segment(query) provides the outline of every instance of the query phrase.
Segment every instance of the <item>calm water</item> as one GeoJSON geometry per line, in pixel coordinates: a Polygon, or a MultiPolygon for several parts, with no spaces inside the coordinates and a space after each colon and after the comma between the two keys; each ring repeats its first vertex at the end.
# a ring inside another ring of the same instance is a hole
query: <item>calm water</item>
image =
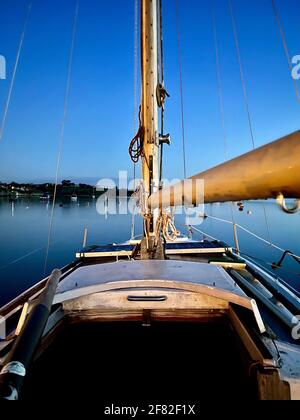
{"type": "MultiPolygon", "coordinates": [[[[38,199],[19,198],[14,204],[5,199],[0,197],[0,306],[24,290],[38,281],[43,277],[45,254],[51,208],[50,204],[42,202],[38,199]]],[[[88,244],[104,244],[129,240],[131,232],[131,215],[111,215],[107,217],[99,215],[96,210],[96,201],[79,200],[78,203],[66,202],[63,207],[56,205],[53,232],[53,238],[48,261],[47,272],[56,267],[61,267],[74,260],[76,251],[81,248],[84,228],[88,227],[88,244]]],[[[300,256],[300,213],[293,215],[286,215],[272,202],[265,202],[265,206],[272,242],[283,248],[288,249],[300,256]]],[[[259,202],[245,203],[245,210],[242,214],[235,206],[232,213],[236,222],[264,238],[268,238],[268,230],[265,223],[263,204],[259,202]],[[251,215],[246,214],[249,210],[253,211],[251,215]]],[[[280,252],[239,230],[239,237],[240,247],[243,252],[266,262],[266,267],[270,268],[270,262],[276,261],[282,256],[280,252]]],[[[208,218],[197,228],[232,245],[233,241],[232,226],[208,218]]],[[[278,274],[300,291],[300,265],[288,258],[278,274]]],[[[206,210],[207,214],[226,219],[231,221],[231,212],[228,204],[222,205],[207,205],[206,210]]],[[[186,234],[183,216],[177,216],[177,228],[186,234]]],[[[141,221],[137,218],[136,234],[141,234],[141,221]]],[[[202,238],[202,234],[194,234],[195,239],[202,238]]]]}

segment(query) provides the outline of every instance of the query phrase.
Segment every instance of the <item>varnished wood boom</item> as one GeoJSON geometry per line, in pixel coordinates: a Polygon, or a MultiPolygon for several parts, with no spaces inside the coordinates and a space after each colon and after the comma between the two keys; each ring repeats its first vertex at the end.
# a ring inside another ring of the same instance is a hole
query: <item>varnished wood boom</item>
{"type": "Polygon", "coordinates": [[[300,130],[252,151],[192,177],[188,180],[182,181],[171,187],[167,187],[151,195],[148,202],[150,208],[154,208],[195,204],[207,203],[259,199],[277,198],[280,193],[286,198],[300,198],[300,130]],[[204,180],[204,192],[201,184],[197,180],[204,180]]]}

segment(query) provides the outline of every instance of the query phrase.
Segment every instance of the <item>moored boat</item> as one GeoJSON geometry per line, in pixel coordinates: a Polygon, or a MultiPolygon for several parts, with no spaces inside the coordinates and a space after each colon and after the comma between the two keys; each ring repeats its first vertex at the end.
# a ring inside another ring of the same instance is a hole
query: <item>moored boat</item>
{"type": "Polygon", "coordinates": [[[77,202],[78,201],[78,197],[76,193],[73,193],[71,196],[71,201],[73,202],[77,202]]]}

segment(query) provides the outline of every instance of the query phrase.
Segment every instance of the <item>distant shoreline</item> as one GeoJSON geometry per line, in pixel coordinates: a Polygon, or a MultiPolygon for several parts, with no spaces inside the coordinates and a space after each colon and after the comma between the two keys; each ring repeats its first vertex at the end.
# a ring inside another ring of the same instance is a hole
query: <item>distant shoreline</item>
{"type": "MultiPolygon", "coordinates": [[[[51,183],[36,184],[30,183],[19,183],[14,182],[10,183],[0,183],[0,198],[33,197],[38,197],[42,199],[49,199],[54,196],[55,184],[51,183]]],[[[97,198],[109,190],[111,194],[113,190],[117,196],[126,196],[130,197],[133,193],[133,191],[119,190],[117,187],[113,189],[104,189],[101,191],[97,191],[96,187],[91,185],[82,183],[76,184],[69,180],[64,180],[59,184],[57,185],[56,192],[57,197],[64,197],[66,198],[74,196],[81,197],[93,197],[97,198]]]]}

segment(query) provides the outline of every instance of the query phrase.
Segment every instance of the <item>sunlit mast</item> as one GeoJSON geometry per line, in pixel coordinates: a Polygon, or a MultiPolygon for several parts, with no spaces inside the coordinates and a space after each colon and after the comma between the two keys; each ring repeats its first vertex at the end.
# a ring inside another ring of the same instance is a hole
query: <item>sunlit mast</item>
{"type": "MultiPolygon", "coordinates": [[[[142,175],[144,182],[146,201],[149,196],[157,191],[159,187],[159,144],[158,121],[158,106],[156,93],[158,85],[158,20],[159,0],[141,0],[141,54],[142,76],[142,94],[141,117],[141,123],[144,131],[143,136],[142,175]]],[[[148,250],[152,251],[154,247],[156,226],[158,214],[158,210],[151,211],[148,207],[145,219],[145,237],[142,246],[142,257],[147,258],[148,250]]]]}

